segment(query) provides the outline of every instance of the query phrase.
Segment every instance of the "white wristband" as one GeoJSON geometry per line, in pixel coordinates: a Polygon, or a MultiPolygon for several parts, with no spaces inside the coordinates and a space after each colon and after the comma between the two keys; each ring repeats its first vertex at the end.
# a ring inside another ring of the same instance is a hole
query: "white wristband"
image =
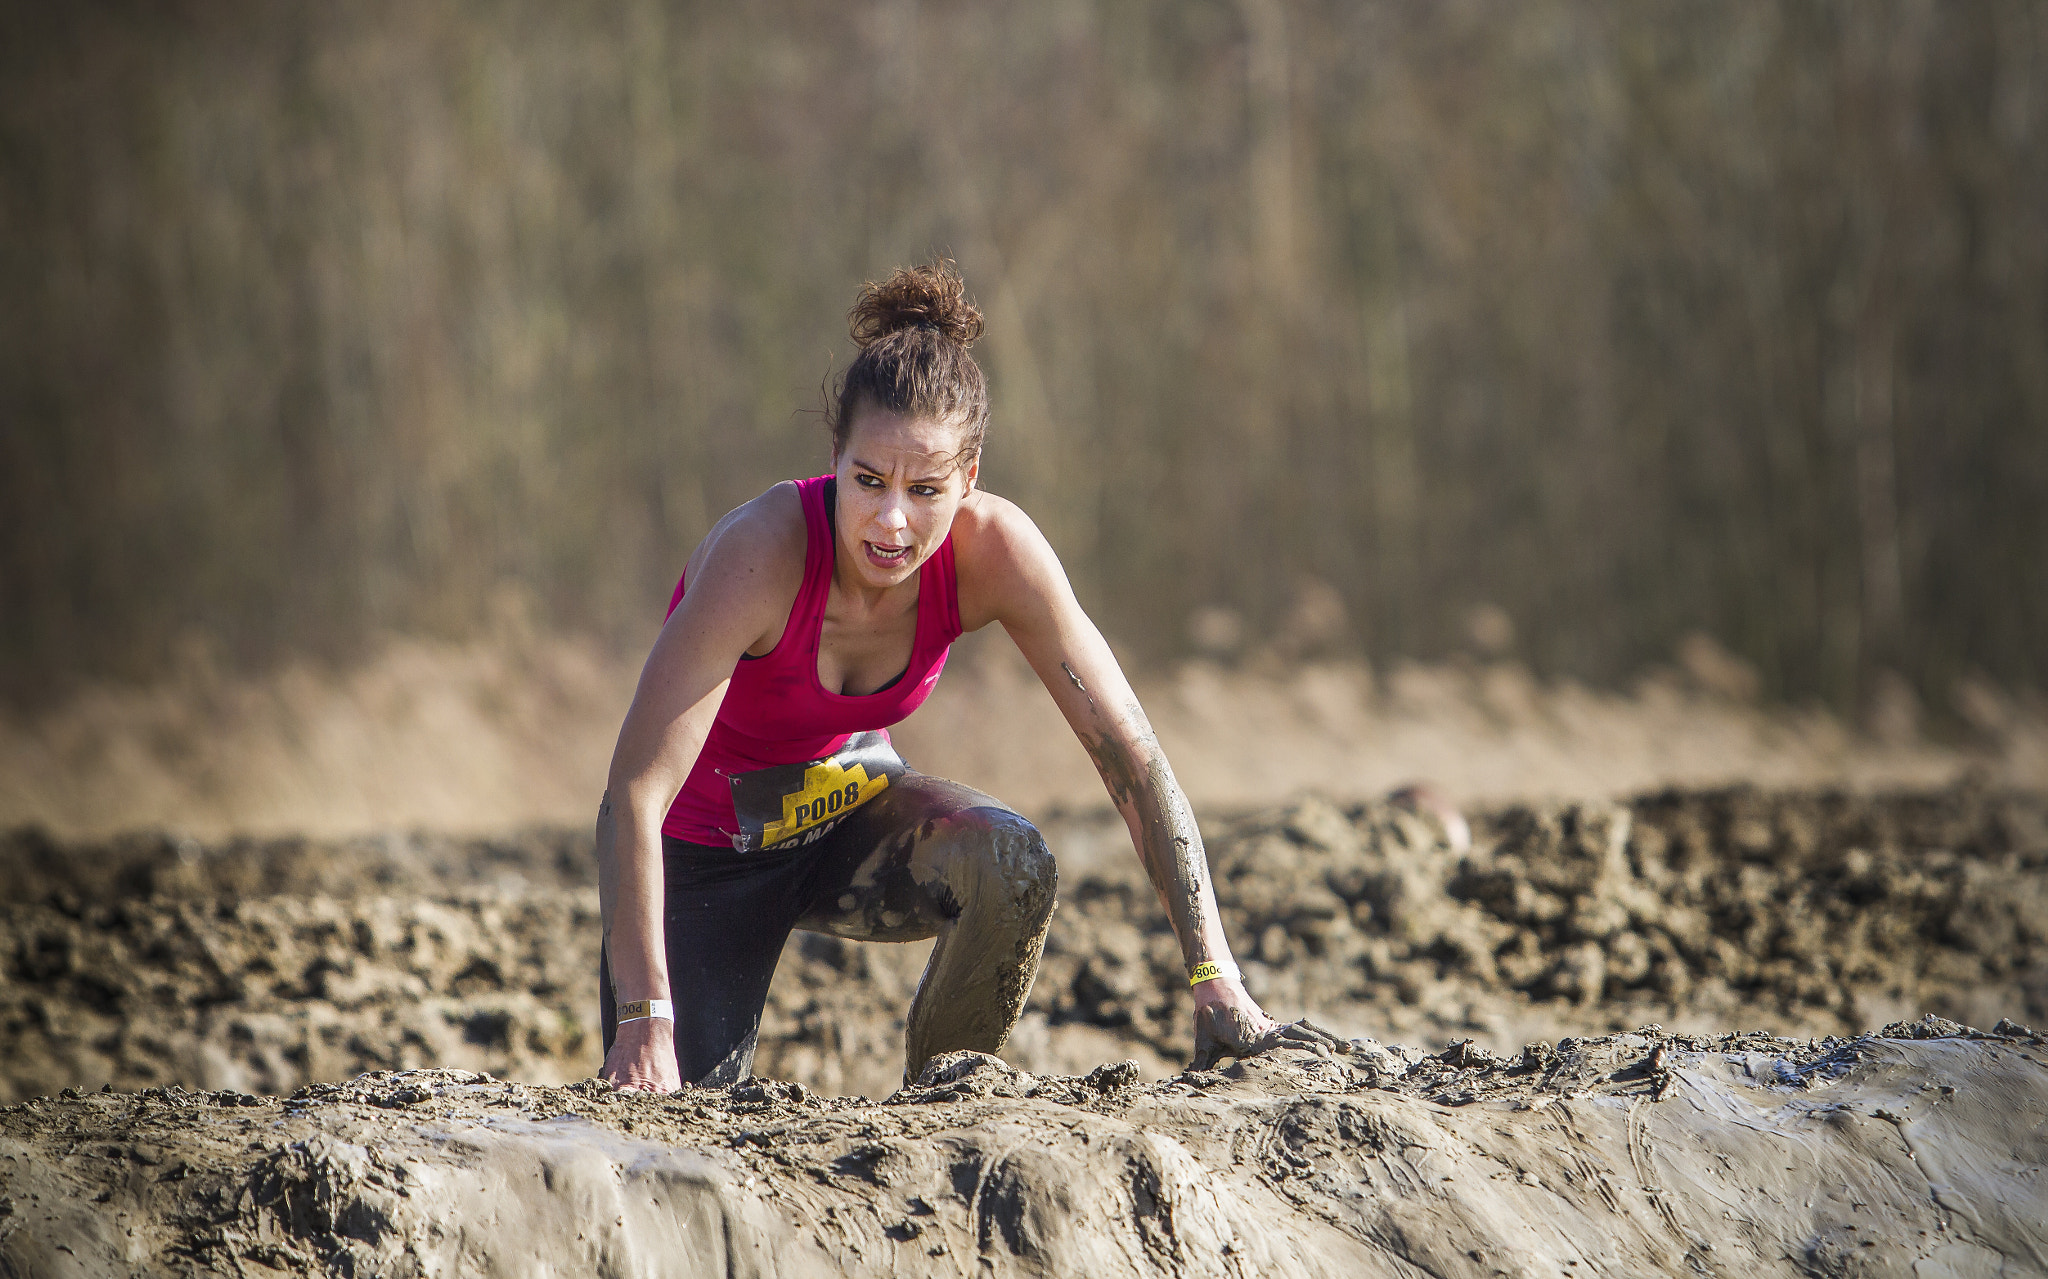
{"type": "Polygon", "coordinates": [[[669,1000],[639,1000],[620,1005],[617,1010],[617,1024],[623,1025],[629,1022],[650,1019],[674,1020],[674,1003],[669,1000]]]}

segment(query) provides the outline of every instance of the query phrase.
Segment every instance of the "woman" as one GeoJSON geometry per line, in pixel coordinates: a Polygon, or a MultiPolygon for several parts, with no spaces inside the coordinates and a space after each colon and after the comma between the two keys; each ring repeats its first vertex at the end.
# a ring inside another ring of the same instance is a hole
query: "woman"
{"type": "Polygon", "coordinates": [[[864,288],[850,318],[860,350],[828,408],[834,473],[776,486],[722,518],[691,557],[620,733],[597,829],[604,931],[601,994],[607,1049],[603,1075],[621,1087],[661,1091],[746,1077],[774,964],[792,926],[867,941],[938,938],[908,1017],[905,1080],[941,1051],[999,1049],[1023,1009],[1054,904],[1055,866],[1031,824],[986,794],[906,768],[882,732],[925,700],[957,635],[999,621],[1029,661],[1095,762],[1171,919],[1194,984],[1196,1065],[1255,1052],[1299,1031],[1277,1027],[1247,994],[1230,959],[1194,817],[1109,647],[1081,609],[1047,540],[1016,505],[975,487],[989,406],[983,375],[968,351],[983,327],[950,264],[942,261],[864,288]]]}

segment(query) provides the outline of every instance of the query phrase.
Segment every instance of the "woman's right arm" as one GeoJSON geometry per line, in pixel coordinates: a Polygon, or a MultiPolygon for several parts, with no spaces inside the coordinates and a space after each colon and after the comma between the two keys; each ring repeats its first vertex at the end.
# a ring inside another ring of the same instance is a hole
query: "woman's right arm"
{"type": "MultiPolygon", "coordinates": [[[[595,832],[605,949],[615,1002],[673,998],[666,967],[661,823],[697,760],[739,658],[751,648],[776,642],[802,579],[804,550],[803,513],[793,485],[779,485],[722,520],[693,556],[688,570],[689,590],[665,624],[648,658],[618,739],[595,832]]],[[[621,1024],[600,1073],[619,1087],[668,1092],[680,1087],[670,1021],[650,1019],[621,1024]]]]}

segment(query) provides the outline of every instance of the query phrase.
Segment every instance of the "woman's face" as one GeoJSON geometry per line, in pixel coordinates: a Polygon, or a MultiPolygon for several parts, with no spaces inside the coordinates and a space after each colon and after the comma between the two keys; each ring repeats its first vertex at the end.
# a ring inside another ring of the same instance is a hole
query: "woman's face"
{"type": "Polygon", "coordinates": [[[947,538],[955,512],[971,491],[978,473],[978,460],[961,467],[954,460],[963,440],[960,428],[926,418],[909,417],[869,405],[857,411],[836,458],[838,565],[851,572],[851,581],[882,589],[906,581],[947,538]]]}

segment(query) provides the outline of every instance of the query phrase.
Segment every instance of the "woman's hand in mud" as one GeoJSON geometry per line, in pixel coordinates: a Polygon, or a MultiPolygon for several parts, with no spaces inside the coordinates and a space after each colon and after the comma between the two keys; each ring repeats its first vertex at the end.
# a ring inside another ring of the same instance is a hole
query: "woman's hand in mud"
{"type": "Polygon", "coordinates": [[[675,1054],[672,1022],[664,1018],[645,1018],[618,1025],[612,1047],[599,1074],[620,1090],[635,1090],[666,1094],[678,1091],[682,1086],[675,1054]]]}
{"type": "Polygon", "coordinates": [[[1248,1057],[1274,1044],[1281,1027],[1258,1006],[1235,977],[1221,977],[1195,986],[1195,1053],[1191,1069],[1204,1070],[1213,1068],[1222,1057],[1248,1057]]]}
{"type": "Polygon", "coordinates": [[[1195,1053],[1190,1069],[1212,1070],[1223,1057],[1246,1058],[1276,1047],[1315,1048],[1319,1043],[1325,1050],[1344,1045],[1339,1037],[1305,1020],[1280,1025],[1264,1013],[1236,979],[1222,978],[1196,986],[1195,1053]]]}

